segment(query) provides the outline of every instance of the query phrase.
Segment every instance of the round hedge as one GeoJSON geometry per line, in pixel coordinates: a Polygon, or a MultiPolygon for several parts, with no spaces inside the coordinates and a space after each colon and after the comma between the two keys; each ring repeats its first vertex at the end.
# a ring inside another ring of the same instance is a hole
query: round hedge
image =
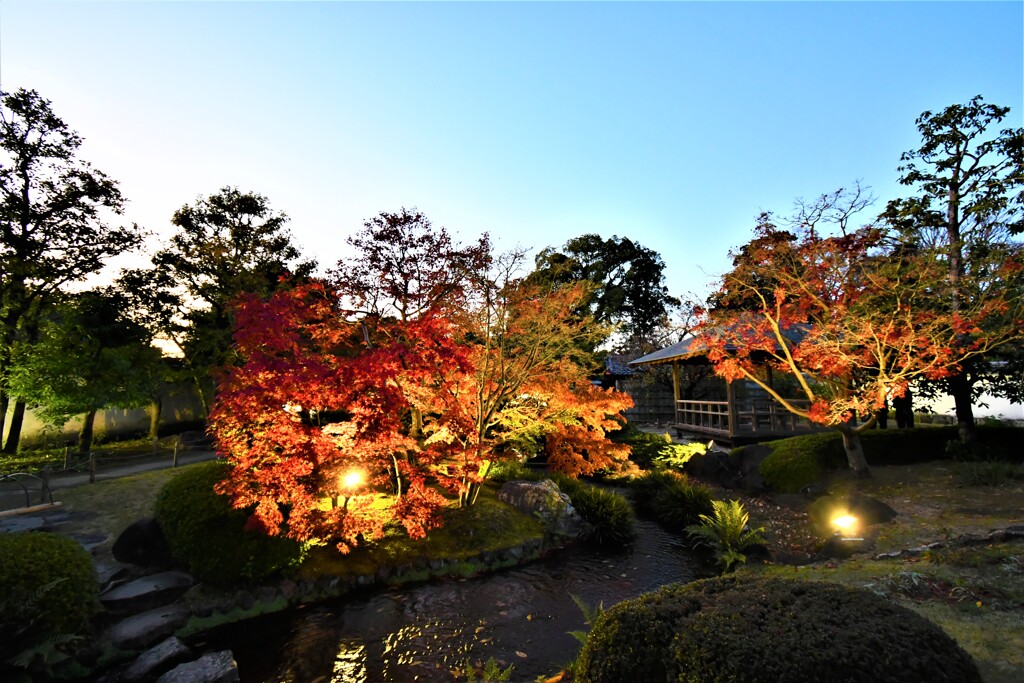
{"type": "Polygon", "coordinates": [[[224,461],[213,461],[192,466],[165,484],[158,495],[155,505],[155,517],[166,537],[173,555],[198,580],[216,584],[260,581],[299,564],[303,556],[303,546],[289,538],[270,536],[244,528],[251,511],[233,509],[227,497],[215,493],[213,486],[227,475],[230,466],[224,461]]]}
{"type": "Polygon", "coordinates": [[[90,618],[98,611],[98,583],[92,558],[80,544],[66,537],[40,532],[0,534],[0,602],[4,603],[0,623],[3,632],[13,629],[27,636],[41,636],[55,634],[82,634],[88,630],[90,618]],[[29,608],[32,614],[21,614],[29,608]]]}
{"type": "Polygon", "coordinates": [[[779,579],[746,579],[728,576],[682,585],[676,584],[614,606],[598,619],[579,657],[578,680],[584,683],[618,683],[635,680],[698,683],[815,683],[819,681],[878,683],[913,681],[980,683],[981,678],[971,658],[941,629],[919,615],[870,592],[832,584],[779,579]]]}

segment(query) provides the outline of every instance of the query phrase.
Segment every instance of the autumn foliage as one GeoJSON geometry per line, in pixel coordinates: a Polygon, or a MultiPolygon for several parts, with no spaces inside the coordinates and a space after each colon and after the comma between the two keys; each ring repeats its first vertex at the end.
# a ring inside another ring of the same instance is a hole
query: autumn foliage
{"type": "MultiPolygon", "coordinates": [[[[239,507],[257,506],[249,524],[270,534],[284,533],[300,540],[333,540],[341,550],[380,536],[388,524],[399,524],[415,539],[440,523],[442,508],[471,502],[496,461],[522,458],[524,444],[540,444],[549,455],[548,466],[574,476],[625,466],[629,450],[606,441],[605,431],[619,426],[617,415],[631,403],[627,396],[593,386],[573,348],[594,323],[574,314],[586,292],[577,285],[546,291],[528,288],[517,279],[454,272],[471,261],[459,257],[447,273],[431,268],[429,279],[441,288],[389,282],[386,289],[345,287],[353,281],[311,283],[276,292],[268,298],[246,297],[237,308],[235,342],[242,364],[228,370],[210,418],[219,453],[230,461],[233,473],[219,487],[239,507]],[[415,301],[402,299],[402,292],[418,292],[415,301]]],[[[392,280],[416,272],[392,262],[392,280]]],[[[379,225],[399,233],[409,225],[379,225]]],[[[357,280],[366,272],[351,268],[357,280]]]]}
{"type": "Polygon", "coordinates": [[[856,433],[873,425],[875,415],[889,397],[900,396],[913,381],[949,376],[966,360],[1020,337],[1023,324],[1020,302],[1004,284],[1020,275],[1020,263],[1010,257],[992,268],[990,294],[955,312],[934,305],[945,282],[946,265],[930,251],[904,248],[887,240],[883,231],[871,226],[826,237],[811,228],[794,234],[778,230],[767,215],[762,217],[755,238],[735,261],[735,268],[724,277],[715,307],[701,326],[700,340],[718,374],[730,380],[746,379],[757,383],[792,413],[842,431],[852,469],[867,471],[856,433]],[[759,370],[765,366],[789,375],[800,389],[800,402],[779,393],[759,370]]]}

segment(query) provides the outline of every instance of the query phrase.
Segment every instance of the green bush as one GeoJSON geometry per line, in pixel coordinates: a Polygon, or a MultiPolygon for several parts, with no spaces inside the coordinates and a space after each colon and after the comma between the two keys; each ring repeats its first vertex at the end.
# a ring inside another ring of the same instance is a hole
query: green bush
{"type": "Polygon", "coordinates": [[[4,664],[32,649],[45,651],[44,643],[52,643],[58,646],[70,640],[70,636],[86,634],[90,628],[90,620],[99,608],[98,584],[92,559],[86,550],[69,538],[41,532],[0,534],[0,673],[4,668],[4,664]]]}
{"type": "Polygon", "coordinates": [[[623,429],[610,434],[611,441],[626,444],[631,447],[631,453],[630,460],[643,469],[651,469],[654,460],[665,446],[672,443],[671,436],[667,434],[654,434],[640,430],[628,423],[623,429]]]}
{"type": "Polygon", "coordinates": [[[634,516],[632,506],[623,496],[610,490],[585,483],[561,474],[548,475],[570,499],[573,506],[580,516],[595,528],[588,540],[600,545],[621,545],[632,541],[634,534],[634,516]]]}
{"type": "Polygon", "coordinates": [[[222,461],[212,461],[192,466],[165,484],[158,495],[155,506],[155,517],[166,537],[173,555],[199,580],[216,584],[225,584],[243,581],[256,582],[275,575],[300,563],[304,553],[303,545],[283,537],[272,537],[244,528],[251,511],[233,509],[226,497],[216,494],[212,488],[228,473],[228,464],[222,461]]]}
{"type": "Polygon", "coordinates": [[[633,500],[638,512],[652,517],[669,529],[681,532],[688,526],[699,523],[701,515],[710,515],[713,511],[711,489],[683,475],[670,471],[652,471],[632,481],[633,500]]]}
{"type": "MultiPolygon", "coordinates": [[[[796,493],[804,487],[821,479],[827,470],[847,468],[847,462],[841,436],[838,432],[831,431],[788,438],[767,443],[773,452],[760,464],[761,477],[768,488],[781,493],[796,493]]],[[[957,448],[958,431],[956,427],[932,427],[919,429],[868,430],[860,435],[869,466],[914,464],[964,455],[963,448],[957,448]]],[[[1024,438],[1024,429],[1004,426],[980,426],[978,430],[978,451],[988,458],[1018,462],[1024,461],[1021,449],[1017,446],[1024,438]]]]}
{"type": "Polygon", "coordinates": [[[580,654],[578,680],[584,683],[619,683],[623,681],[685,681],[689,683],[815,683],[819,681],[878,683],[913,681],[981,682],[980,676],[971,658],[940,628],[914,612],[863,589],[785,579],[750,579],[728,576],[682,585],[676,584],[614,606],[597,620],[580,654]]]}

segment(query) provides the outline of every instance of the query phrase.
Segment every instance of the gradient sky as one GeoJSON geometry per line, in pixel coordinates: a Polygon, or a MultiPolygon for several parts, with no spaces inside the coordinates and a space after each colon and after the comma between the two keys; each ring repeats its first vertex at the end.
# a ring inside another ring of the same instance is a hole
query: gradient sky
{"type": "Polygon", "coordinates": [[[79,154],[118,181],[129,202],[126,217],[166,239],[174,209],[228,185],[262,193],[292,218],[290,226],[303,251],[329,266],[345,255],[344,240],[377,212],[415,206],[465,241],[489,231],[501,248],[555,246],[586,232],[629,237],[662,254],[672,294],[707,293],[709,284],[729,266],[728,251],[749,240],[756,215],[763,209],[787,215],[797,197],[810,199],[860,179],[879,198],[875,210],[903,191],[896,182],[900,153],[919,145],[916,116],[982,94],[987,101],[1014,108],[1004,126],[1021,127],[1024,107],[1024,2],[616,3],[70,2],[0,0],[0,87],[37,89],[68,124],[87,139],[79,154]]]}

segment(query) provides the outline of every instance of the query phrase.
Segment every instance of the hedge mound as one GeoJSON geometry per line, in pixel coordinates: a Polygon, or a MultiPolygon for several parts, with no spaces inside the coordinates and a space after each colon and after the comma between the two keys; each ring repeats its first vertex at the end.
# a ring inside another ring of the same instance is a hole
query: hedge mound
{"type": "Polygon", "coordinates": [[[213,486],[226,476],[230,466],[222,461],[212,461],[192,466],[165,484],[158,495],[155,506],[155,517],[166,537],[173,555],[197,580],[217,584],[227,584],[239,582],[257,582],[278,574],[301,563],[304,555],[303,545],[281,536],[273,537],[244,528],[251,511],[233,509],[227,498],[214,492],[213,486]]]}
{"type": "Polygon", "coordinates": [[[584,683],[620,683],[624,681],[678,681],[690,683],[815,683],[822,681],[853,683],[899,683],[910,681],[981,683],[981,678],[973,661],[944,631],[921,616],[868,591],[824,583],[810,583],[784,579],[745,579],[729,576],[682,585],[676,584],[614,606],[597,620],[579,656],[578,680],[584,683]]]}
{"type": "Polygon", "coordinates": [[[40,532],[0,534],[0,655],[0,662],[4,662],[22,649],[45,637],[58,634],[81,635],[88,631],[90,619],[98,611],[98,584],[91,556],[80,544],[66,537],[40,532]]]}
{"type": "MultiPolygon", "coordinates": [[[[848,466],[840,434],[836,432],[822,432],[765,443],[773,451],[761,464],[759,470],[765,485],[773,491],[785,493],[796,493],[806,486],[820,480],[828,469],[843,469],[848,466]]],[[[952,426],[905,429],[869,430],[860,435],[869,466],[906,465],[951,458],[950,453],[957,451],[947,447],[959,438],[957,427],[952,426]]],[[[992,457],[1021,463],[1022,453],[1017,445],[1024,439],[1024,429],[998,426],[979,426],[977,432],[980,449],[992,457]]]]}

